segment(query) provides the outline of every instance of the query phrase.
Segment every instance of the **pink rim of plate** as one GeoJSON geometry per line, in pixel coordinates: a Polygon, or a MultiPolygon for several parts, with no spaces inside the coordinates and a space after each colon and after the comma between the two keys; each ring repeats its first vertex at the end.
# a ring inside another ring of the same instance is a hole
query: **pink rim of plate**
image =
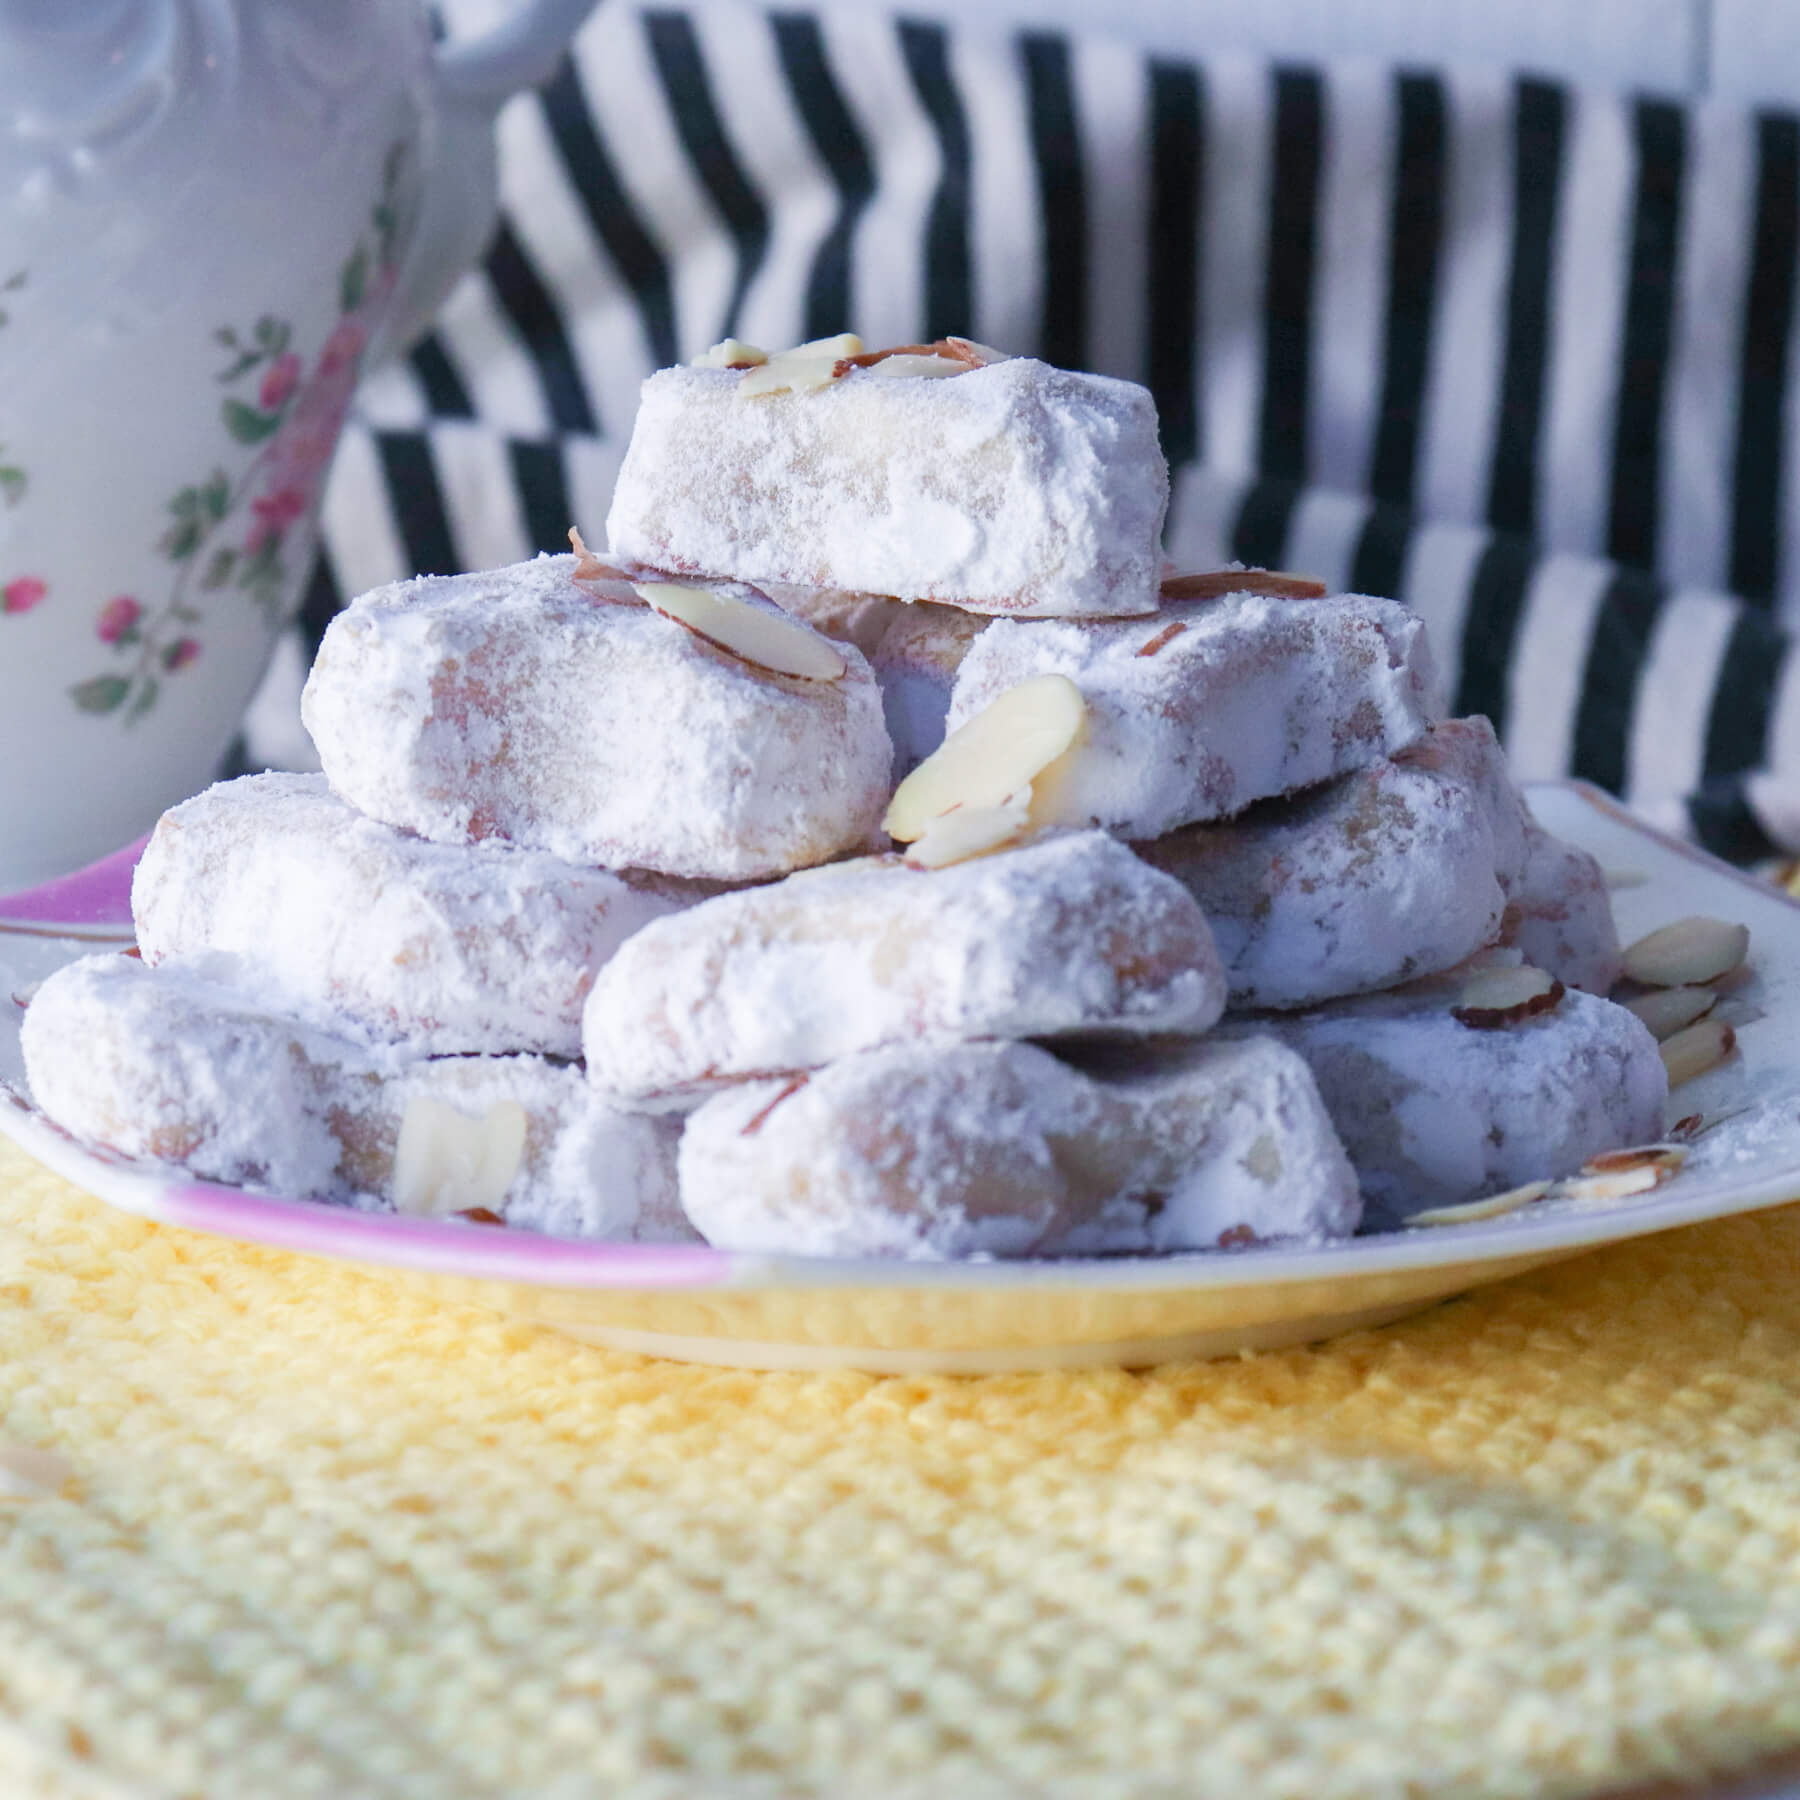
{"type": "Polygon", "coordinates": [[[650,1288],[718,1286],[730,1280],[737,1258],[700,1245],[612,1244],[554,1238],[539,1233],[460,1222],[406,1218],[254,1194],[205,1183],[180,1183],[166,1190],[157,1211],[162,1222],[307,1254],[538,1285],[650,1288]]]}
{"type": "Polygon", "coordinates": [[[125,937],[134,934],[130,897],[133,872],[148,840],[148,834],[120,850],[80,870],[40,886],[0,898],[0,924],[15,924],[41,929],[58,926],[80,931],[105,930],[125,937]]]}

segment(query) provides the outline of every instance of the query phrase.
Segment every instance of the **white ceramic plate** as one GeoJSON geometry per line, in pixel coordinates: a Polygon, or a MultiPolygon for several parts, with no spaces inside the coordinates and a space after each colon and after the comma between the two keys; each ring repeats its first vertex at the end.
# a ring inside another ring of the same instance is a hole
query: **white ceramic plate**
{"type": "MultiPolygon", "coordinates": [[[[1696,1141],[1682,1174],[1657,1192],[1611,1203],[1548,1202],[1492,1221],[1364,1237],[1331,1247],[1274,1246],[1188,1257],[939,1265],[738,1255],[702,1248],[585,1244],[459,1223],[392,1218],[193,1181],[159,1167],[94,1154],[61,1135],[21,1099],[0,1104],[0,1128],[65,1177],[112,1204],[160,1222],[351,1261],[613,1347],[686,1359],[757,1367],[983,1371],[1103,1363],[1138,1364],[1305,1341],[1393,1319],[1470,1288],[1621,1240],[1800,1197],[1800,907],[1775,890],[1638,824],[1591,788],[1550,784],[1529,790],[1533,809],[1546,827],[1589,848],[1615,879],[1614,907],[1625,940],[1690,912],[1741,919],[1751,927],[1751,969],[1724,1004],[1739,1029],[1739,1055],[1673,1096],[1671,1118],[1699,1112],[1719,1121],[1696,1141]]],[[[0,904],[0,1081],[23,1090],[16,994],[71,957],[130,937],[123,896],[131,858],[125,852],[88,876],[0,904]]]]}

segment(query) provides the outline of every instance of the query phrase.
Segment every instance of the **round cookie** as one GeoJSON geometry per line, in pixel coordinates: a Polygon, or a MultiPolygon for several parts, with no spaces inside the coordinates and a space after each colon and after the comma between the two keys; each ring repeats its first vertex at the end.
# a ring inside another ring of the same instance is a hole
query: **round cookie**
{"type": "Polygon", "coordinates": [[[123,1155],[175,1164],[207,1179],[368,1208],[444,1214],[477,1204],[511,1224],[566,1236],[691,1242],[674,1188],[674,1132],[670,1123],[609,1109],[573,1066],[533,1056],[422,1058],[402,1048],[363,1046],[272,1015],[219,980],[205,957],[150,968],[133,957],[107,955],[80,959],[48,977],[32,998],[22,1026],[22,1047],[33,1098],[51,1120],[77,1138],[123,1155]]]}
{"type": "Polygon", "coordinates": [[[838,680],[802,680],[750,664],[644,604],[627,582],[573,580],[576,558],[561,555],[480,574],[418,579],[367,593],[331,622],[303,695],[302,713],[334,792],[367,815],[442,843],[501,841],[547,851],[567,862],[729,881],[781,874],[870,846],[886,799],[891,755],[875,681],[860,651],[837,645],[845,671],[838,680]]]}
{"type": "Polygon", "coordinates": [[[843,363],[812,390],[753,393],[765,372],[698,367],[664,369],[646,380],[606,525],[612,556],[671,576],[814,586],[949,603],[988,613],[1121,616],[1154,612],[1161,569],[1160,539],[1169,486],[1152,397],[1136,383],[1060,369],[1027,357],[964,367],[946,379],[893,379],[894,371],[843,363]]]}
{"type": "Polygon", "coordinates": [[[720,897],[651,924],[629,941],[600,972],[586,1006],[584,1040],[590,1078],[608,1094],[637,1105],[679,1104],[725,1080],[809,1068],[888,1043],[1089,1034],[1199,1033],[1211,1026],[1224,1008],[1225,984],[1206,921],[1187,891],[1104,833],[1050,835],[1018,848],[932,870],[917,869],[892,856],[833,866],[720,897]]]}
{"type": "Polygon", "coordinates": [[[1192,822],[1230,817],[1257,800],[1297,791],[1394,754],[1416,741],[1439,715],[1426,630],[1416,615],[1390,601],[1354,595],[1303,601],[1235,592],[1222,598],[1167,605],[1152,619],[1126,621],[998,620],[971,644],[956,676],[947,724],[952,731],[1011,688],[1037,676],[1064,675],[1080,689],[1088,711],[1086,735],[1034,788],[1033,815],[1044,823],[1100,826],[1133,840],[1151,840],[1192,822]]]}
{"type": "Polygon", "coordinates": [[[332,794],[323,776],[271,773],[219,784],[163,815],[136,870],[132,896],[139,947],[148,963],[200,952],[227,957],[231,983],[323,1029],[403,1042],[419,1054],[531,1051],[579,1057],[581,1009],[596,971],[637,929],[716,892],[716,886],[661,876],[574,867],[550,855],[497,843],[468,846],[438,844],[366,818],[332,794]]]}
{"type": "Polygon", "coordinates": [[[1439,724],[1408,750],[1300,794],[1257,803],[1230,821],[1194,825],[1137,847],[1140,856],[1184,882],[1206,914],[1226,966],[1233,1006],[1289,1009],[1386,987],[1452,967],[1496,940],[1506,915],[1507,895],[1524,867],[1527,818],[1488,721],[1474,718],[1439,724]]]}
{"type": "Polygon", "coordinates": [[[678,1155],[683,1208],[708,1242],[725,1249],[782,1254],[948,1259],[977,1255],[1196,1250],[1273,1238],[1342,1236],[1354,1230],[1360,1209],[1355,1179],[1302,1062],[1270,1041],[1222,1043],[1203,1040],[1168,1054],[1143,1053],[1108,1073],[1084,1072],[1031,1045],[1003,1043],[881,1049],[843,1059],[807,1077],[749,1083],[716,1096],[689,1118],[678,1155]]]}
{"type": "Polygon", "coordinates": [[[1571,988],[1551,1011],[1501,1029],[1473,1030],[1455,1019],[1462,979],[1451,973],[1394,992],[1346,999],[1300,1015],[1270,1015],[1220,1028],[1226,1035],[1269,1033],[1298,1053],[1309,1066],[1379,1224],[1393,1225],[1415,1212],[1571,1174],[1591,1155],[1659,1138],[1668,1086],[1657,1043],[1626,1008],[1571,988]]]}

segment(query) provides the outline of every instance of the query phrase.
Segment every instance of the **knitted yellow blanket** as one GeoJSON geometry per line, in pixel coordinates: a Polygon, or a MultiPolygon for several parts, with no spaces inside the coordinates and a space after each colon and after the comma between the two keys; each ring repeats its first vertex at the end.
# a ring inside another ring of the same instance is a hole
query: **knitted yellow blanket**
{"type": "Polygon", "coordinates": [[[1582,1794],[1635,1777],[1716,1770],[1800,1741],[1800,1206],[1599,1253],[1326,1347],[1152,1372],[937,1379],[755,1375],[638,1361],[421,1298],[370,1275],[142,1224],[84,1196],[0,1141],[0,1435],[68,1459],[67,1485],[0,1505],[0,1794],[106,1800],[840,1795],[1281,1797],[1582,1794]]]}

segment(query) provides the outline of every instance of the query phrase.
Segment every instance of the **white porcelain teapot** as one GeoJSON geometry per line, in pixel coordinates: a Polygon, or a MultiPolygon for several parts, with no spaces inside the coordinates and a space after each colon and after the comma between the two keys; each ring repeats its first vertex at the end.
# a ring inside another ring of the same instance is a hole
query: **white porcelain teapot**
{"type": "Polygon", "coordinates": [[[359,371],[423,323],[485,240],[495,216],[492,116],[508,93],[545,77],[594,0],[524,0],[491,36],[435,49],[421,0],[0,0],[0,895],[104,855],[147,829],[164,806],[204,785],[226,747],[310,568],[323,482],[359,371]]]}

